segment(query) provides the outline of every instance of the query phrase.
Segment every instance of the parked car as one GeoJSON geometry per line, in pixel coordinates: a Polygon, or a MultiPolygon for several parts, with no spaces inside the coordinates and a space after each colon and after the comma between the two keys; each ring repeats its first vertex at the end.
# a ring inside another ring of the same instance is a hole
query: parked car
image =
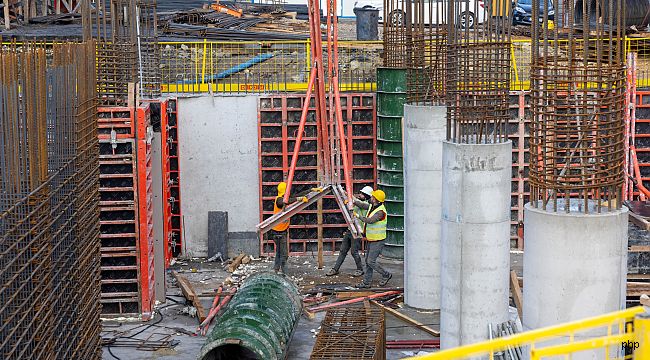
{"type": "MultiPolygon", "coordinates": [[[[454,0],[466,7],[457,20],[457,22],[461,28],[472,28],[477,24],[483,23],[487,17],[487,10],[485,6],[484,0],[454,0]],[[480,9],[477,11],[474,9],[480,9]]],[[[445,24],[447,19],[446,14],[438,14],[438,7],[442,8],[442,1],[438,0],[424,0],[424,6],[423,13],[428,14],[432,10],[431,21],[425,15],[425,24],[430,25],[438,25],[445,24]],[[437,19],[441,20],[439,23],[437,19]]],[[[357,0],[354,5],[355,8],[373,7],[379,9],[379,18],[380,22],[384,22],[383,15],[383,0],[357,0]]],[[[401,9],[394,9],[388,12],[388,21],[392,24],[398,25],[404,22],[405,12],[401,9]]]]}
{"type": "MultiPolygon", "coordinates": [[[[532,0],[518,0],[513,10],[513,25],[519,25],[517,24],[528,25],[532,25],[532,0]]],[[[554,13],[553,2],[549,0],[548,5],[548,20],[554,20],[554,13]]],[[[543,22],[543,13],[544,9],[543,2],[540,2],[539,17],[538,21],[543,22]]]]}

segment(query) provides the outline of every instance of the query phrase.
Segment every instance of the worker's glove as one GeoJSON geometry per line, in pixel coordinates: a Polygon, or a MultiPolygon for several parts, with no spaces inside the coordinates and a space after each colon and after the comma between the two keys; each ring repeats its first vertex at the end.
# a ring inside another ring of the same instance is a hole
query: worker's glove
{"type": "Polygon", "coordinates": [[[301,197],[300,196],[299,200],[305,203],[308,202],[308,198],[305,196],[301,197]]]}
{"type": "Polygon", "coordinates": [[[324,189],[320,187],[316,187],[309,189],[313,192],[322,192],[324,189]]]}

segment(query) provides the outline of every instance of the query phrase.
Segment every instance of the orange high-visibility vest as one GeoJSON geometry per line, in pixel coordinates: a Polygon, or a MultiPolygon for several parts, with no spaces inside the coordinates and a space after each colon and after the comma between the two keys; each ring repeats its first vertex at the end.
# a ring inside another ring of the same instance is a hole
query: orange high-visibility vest
{"type": "MultiPolygon", "coordinates": [[[[275,231],[281,232],[286,230],[289,228],[290,222],[288,218],[287,220],[278,224],[275,227],[271,228],[275,231]]],[[[283,210],[277,206],[277,200],[283,196],[277,196],[274,201],[273,206],[274,204],[273,214],[279,213],[283,210]]]]}

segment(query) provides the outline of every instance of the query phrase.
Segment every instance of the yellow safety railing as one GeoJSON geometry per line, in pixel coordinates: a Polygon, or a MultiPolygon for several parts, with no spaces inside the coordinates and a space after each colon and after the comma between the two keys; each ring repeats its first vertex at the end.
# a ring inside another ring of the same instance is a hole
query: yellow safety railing
{"type": "Polygon", "coordinates": [[[570,359],[572,354],[582,351],[588,351],[597,352],[599,358],[645,360],[650,359],[650,314],[641,306],[581,320],[520,333],[510,336],[465,346],[440,351],[435,353],[408,359],[434,360],[469,359],[475,357],[489,357],[490,360],[494,359],[495,354],[517,348],[522,350],[524,357],[533,360],[547,359],[548,357],[559,356],[563,359],[570,359]],[[629,355],[625,355],[624,349],[629,349],[629,355]]]}
{"type": "MultiPolygon", "coordinates": [[[[289,92],[306,90],[310,67],[310,41],[267,41],[229,42],[205,40],[201,42],[161,42],[161,73],[162,91],[174,93],[195,92],[289,92]]],[[[380,53],[383,43],[376,41],[372,42],[340,41],[339,46],[339,62],[341,91],[375,91],[375,68],[381,64],[380,53]]],[[[328,57],[324,54],[325,62],[328,57]]]]}
{"type": "MultiPolygon", "coordinates": [[[[310,40],[292,41],[265,41],[233,42],[204,40],[196,42],[161,42],[161,59],[162,91],[171,93],[198,92],[223,92],[227,93],[250,92],[292,92],[305,91],[310,67],[310,40]]],[[[339,47],[341,91],[374,91],[376,78],[375,68],[382,66],[382,41],[340,41],[339,47]]],[[[512,43],[511,50],[512,65],[511,90],[529,90],[530,84],[531,39],[515,39],[512,43]]],[[[626,38],[625,43],[626,52],[637,52],[637,87],[650,87],[650,38],[626,38]]],[[[566,46],[567,42],[560,39],[560,47],[566,46]]],[[[327,55],[324,50],[324,58],[327,62],[327,55]]]]}

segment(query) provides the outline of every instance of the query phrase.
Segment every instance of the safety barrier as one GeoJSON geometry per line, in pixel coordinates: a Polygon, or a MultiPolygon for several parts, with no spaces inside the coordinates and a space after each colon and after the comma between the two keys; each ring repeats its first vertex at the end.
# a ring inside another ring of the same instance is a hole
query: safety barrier
{"type": "Polygon", "coordinates": [[[561,358],[571,358],[571,354],[584,351],[590,351],[598,353],[598,358],[613,359],[631,359],[635,360],[650,359],[650,314],[646,313],[644,307],[639,306],[633,308],[572,322],[530,331],[488,341],[446,350],[424,356],[409,358],[422,360],[453,359],[458,360],[474,358],[482,356],[487,357],[491,360],[504,352],[520,350],[521,358],[528,358],[532,360],[538,360],[565,355],[561,358]],[[587,338],[586,334],[592,335],[587,338]]]}
{"type": "MultiPolygon", "coordinates": [[[[195,42],[161,42],[161,55],[162,91],[168,93],[270,93],[305,92],[307,85],[307,79],[310,67],[310,40],[292,41],[263,41],[231,42],[202,40],[195,42]]],[[[340,41],[339,47],[341,91],[366,92],[375,91],[376,68],[382,65],[383,45],[381,41],[340,41]]],[[[511,91],[528,90],[530,86],[530,73],[531,39],[514,39],[511,48],[512,68],[512,80],[511,91]]],[[[637,52],[637,87],[650,87],[650,38],[626,38],[625,43],[625,52],[637,52]]],[[[324,57],[327,62],[327,54],[324,48],[324,57]]],[[[560,47],[565,46],[565,42],[560,42],[560,47]]]]}

